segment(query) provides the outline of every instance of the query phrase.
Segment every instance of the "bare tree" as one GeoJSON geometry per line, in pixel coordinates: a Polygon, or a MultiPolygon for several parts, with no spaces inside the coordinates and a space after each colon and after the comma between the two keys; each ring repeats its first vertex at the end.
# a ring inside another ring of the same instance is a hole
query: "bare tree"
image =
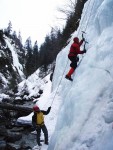
{"type": "Polygon", "coordinates": [[[78,0],[68,0],[67,3],[60,8],[56,9],[63,14],[64,14],[65,18],[59,18],[57,19],[62,19],[65,20],[63,19],[67,20],[67,18],[69,18],[71,14],[74,14],[77,1],[78,0]]]}

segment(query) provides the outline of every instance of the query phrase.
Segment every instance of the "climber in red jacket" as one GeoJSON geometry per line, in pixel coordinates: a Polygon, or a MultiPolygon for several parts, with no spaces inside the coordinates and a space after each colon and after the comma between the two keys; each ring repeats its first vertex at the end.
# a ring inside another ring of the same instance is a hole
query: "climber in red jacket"
{"type": "Polygon", "coordinates": [[[74,41],[70,48],[70,50],[68,56],[68,57],[71,62],[70,67],[71,67],[69,71],[65,77],[67,79],[73,81],[73,78],[72,80],[71,76],[76,68],[77,66],[77,62],[79,61],[79,57],[77,57],[78,54],[82,54],[86,53],[86,50],[82,51],[81,52],[80,47],[85,39],[83,38],[79,43],[79,41],[78,37],[76,37],[72,40],[74,41]]]}

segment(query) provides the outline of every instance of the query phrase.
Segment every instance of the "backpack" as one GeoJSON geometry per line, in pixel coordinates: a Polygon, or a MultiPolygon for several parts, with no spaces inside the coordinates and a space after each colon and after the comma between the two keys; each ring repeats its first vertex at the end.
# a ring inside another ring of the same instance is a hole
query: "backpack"
{"type": "Polygon", "coordinates": [[[37,125],[41,125],[44,124],[44,116],[42,112],[38,112],[40,113],[37,113],[36,121],[37,125]]]}

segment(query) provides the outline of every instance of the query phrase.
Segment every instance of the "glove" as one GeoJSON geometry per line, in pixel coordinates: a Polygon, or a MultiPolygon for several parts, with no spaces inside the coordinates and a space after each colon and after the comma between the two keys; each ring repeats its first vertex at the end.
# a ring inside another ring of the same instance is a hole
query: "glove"
{"type": "Polygon", "coordinates": [[[78,62],[79,61],[79,57],[76,57],[76,61],[78,62]]]}
{"type": "Polygon", "coordinates": [[[85,41],[85,38],[82,38],[83,41],[85,41]]]}
{"type": "Polygon", "coordinates": [[[85,53],[86,53],[86,50],[82,51],[85,53]]]}
{"type": "Polygon", "coordinates": [[[50,109],[51,109],[51,107],[47,108],[50,109]]]}

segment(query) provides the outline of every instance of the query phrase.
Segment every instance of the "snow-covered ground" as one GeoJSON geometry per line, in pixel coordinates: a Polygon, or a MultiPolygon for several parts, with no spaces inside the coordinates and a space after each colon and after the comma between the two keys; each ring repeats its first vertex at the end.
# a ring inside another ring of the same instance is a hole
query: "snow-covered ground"
{"type": "Polygon", "coordinates": [[[82,16],[81,22],[77,32],[73,33],[72,37],[69,44],[58,54],[54,76],[52,86],[52,93],[50,82],[47,83],[44,89],[44,93],[43,94],[37,103],[42,109],[46,110],[52,103],[52,108],[50,114],[45,117],[45,122],[47,126],[49,134],[50,141],[49,148],[42,146],[42,150],[99,150],[113,150],[113,131],[112,127],[113,117],[113,33],[113,0],[98,0],[100,1],[92,0],[88,0],[85,5],[82,16]],[[73,41],[73,37],[77,36],[81,37],[83,29],[86,32],[85,37],[89,44],[87,44],[87,53],[82,57],[82,60],[75,72],[73,76],[73,83],[65,79],[65,75],[68,71],[70,67],[70,63],[67,57],[68,52],[71,45],[73,41]]]}

